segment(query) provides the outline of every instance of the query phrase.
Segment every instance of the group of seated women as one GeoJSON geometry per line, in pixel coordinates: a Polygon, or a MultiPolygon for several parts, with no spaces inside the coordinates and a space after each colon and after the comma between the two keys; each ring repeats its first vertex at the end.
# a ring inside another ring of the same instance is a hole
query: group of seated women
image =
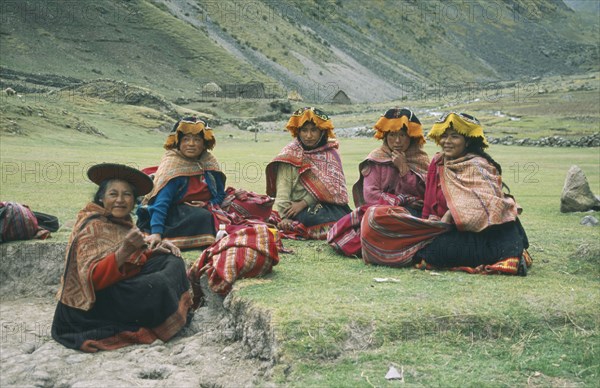
{"type": "MultiPolygon", "coordinates": [[[[480,122],[469,114],[451,112],[442,116],[433,126],[427,135],[442,148],[433,158],[426,172],[423,169],[425,159],[410,158],[410,146],[405,153],[404,166],[395,171],[400,176],[407,170],[419,177],[418,184],[405,186],[393,194],[401,197],[399,204],[378,205],[357,209],[363,212],[358,217],[361,255],[366,263],[394,266],[405,266],[415,263],[422,268],[436,267],[458,269],[471,272],[524,274],[531,263],[531,259],[526,250],[528,246],[527,236],[518,219],[520,209],[512,196],[503,192],[500,165],[484,150],[488,145],[480,122]],[[423,180],[425,184],[425,190],[418,191],[423,180]]],[[[411,133],[410,123],[393,127],[395,131],[411,133]]],[[[340,249],[339,236],[333,236],[330,243],[340,249]]],[[[387,146],[390,147],[391,131],[387,136],[387,146]]],[[[419,143],[419,136],[411,136],[414,142],[419,143]]],[[[363,191],[365,198],[369,190],[365,185],[363,191]]],[[[405,117],[413,116],[409,111],[404,111],[405,117]]],[[[421,133],[420,125],[413,133],[421,133]]],[[[365,168],[360,172],[365,175],[365,168]]]]}
{"type": "MultiPolygon", "coordinates": [[[[375,139],[383,141],[359,165],[360,176],[352,191],[356,209],[350,210],[345,177],[331,118],[321,110],[310,107],[294,111],[286,127],[294,139],[266,166],[266,193],[275,198],[268,228],[256,231],[255,236],[273,237],[268,231],[276,227],[284,238],[327,239],[332,246],[347,255],[361,255],[365,262],[379,265],[460,268],[475,272],[525,272],[530,263],[527,238],[518,218],[519,208],[512,196],[504,193],[500,165],[484,151],[488,144],[478,119],[463,113],[445,113],[427,134],[441,149],[430,161],[423,149],[425,139],[421,123],[410,109],[390,109],[375,123],[375,139]]],[[[167,341],[189,322],[193,301],[189,275],[179,249],[215,246],[215,235],[219,225],[228,220],[221,206],[225,198],[225,177],[211,151],[215,145],[214,133],[205,121],[189,117],[176,122],[164,145],[166,151],[158,167],[144,172],[119,164],[100,164],[88,169],[89,179],[99,185],[93,200],[80,211],[70,239],[52,330],[52,337],[67,347],[89,351],[114,349],[134,343],[149,343],[157,339],[167,341]],[[138,196],[144,196],[138,211],[137,227],[131,216],[138,196]]],[[[235,245],[220,244],[221,251],[235,245]]]]}

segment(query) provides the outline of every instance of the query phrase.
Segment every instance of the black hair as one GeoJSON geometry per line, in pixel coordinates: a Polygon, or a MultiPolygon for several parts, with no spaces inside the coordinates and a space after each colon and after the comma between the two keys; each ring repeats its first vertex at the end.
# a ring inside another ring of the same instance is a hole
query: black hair
{"type": "MultiPolygon", "coordinates": [[[[115,180],[121,180],[116,178],[109,178],[102,181],[99,186],[93,198],[93,202],[98,205],[104,207],[102,200],[106,193],[107,188],[109,183],[115,180]]],[[[137,189],[134,185],[129,182],[125,181],[130,185],[133,190],[135,200],[135,204],[139,204],[137,189]]]]}
{"type": "MultiPolygon", "coordinates": [[[[483,150],[483,138],[479,137],[464,137],[468,141],[468,145],[465,149],[466,153],[471,153],[475,154],[484,158],[497,169],[499,175],[502,175],[502,170],[501,165],[492,158],[488,153],[483,150]]],[[[503,180],[502,187],[506,188],[510,194],[510,188],[503,180]]]]}
{"type": "Polygon", "coordinates": [[[180,150],[181,140],[184,135],[182,132],[176,132],[177,139],[176,148],[178,150],[180,150]]]}
{"type": "Polygon", "coordinates": [[[502,170],[501,165],[492,158],[488,153],[484,151],[483,142],[483,138],[479,137],[470,137],[464,136],[468,144],[465,149],[465,153],[473,153],[480,156],[484,158],[498,170],[499,175],[502,175],[502,170]]]}

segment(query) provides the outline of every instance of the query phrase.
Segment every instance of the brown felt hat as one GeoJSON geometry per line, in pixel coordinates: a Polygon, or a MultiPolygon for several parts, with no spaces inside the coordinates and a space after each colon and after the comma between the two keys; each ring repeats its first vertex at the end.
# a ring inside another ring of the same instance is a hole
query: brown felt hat
{"type": "Polygon", "coordinates": [[[126,181],[135,187],[138,196],[144,195],[150,192],[153,187],[153,182],[149,176],[134,168],[121,164],[107,163],[103,163],[92,166],[88,170],[88,176],[91,181],[99,185],[106,179],[118,179],[126,181]]]}

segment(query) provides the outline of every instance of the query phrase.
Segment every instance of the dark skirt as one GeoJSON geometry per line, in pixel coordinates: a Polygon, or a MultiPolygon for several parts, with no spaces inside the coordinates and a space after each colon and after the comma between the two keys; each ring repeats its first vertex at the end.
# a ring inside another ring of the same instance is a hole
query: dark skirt
{"type": "MultiPolygon", "coordinates": [[[[182,204],[177,204],[170,207],[166,219],[162,238],[172,242],[181,249],[190,249],[208,246],[214,243],[216,234],[214,218],[212,213],[208,209],[182,204]]],[[[151,234],[150,215],[146,207],[140,207],[137,212],[138,219],[137,224],[138,228],[143,232],[147,234],[151,234]]]]}
{"type": "Polygon", "coordinates": [[[493,264],[501,260],[512,257],[521,257],[523,250],[528,248],[528,240],[525,232],[519,220],[503,224],[491,226],[480,232],[462,232],[455,229],[435,237],[433,241],[414,255],[415,261],[425,260],[428,264],[438,267],[458,267],[462,266],[475,267],[482,265],[493,264]]]}
{"type": "Polygon", "coordinates": [[[150,343],[158,338],[165,341],[172,337],[186,324],[191,303],[190,286],[186,273],[186,267],[183,259],[170,255],[161,255],[150,258],[145,264],[139,274],[131,278],[123,280],[96,292],[96,301],[92,309],[86,311],[70,307],[59,302],[56,309],[51,331],[52,337],[58,342],[69,348],[93,352],[99,350],[110,350],[137,343],[150,343]]]}
{"type": "Polygon", "coordinates": [[[294,219],[300,222],[307,227],[311,227],[324,224],[332,224],[336,222],[351,211],[348,205],[338,205],[323,203],[317,203],[316,205],[310,206],[302,210],[294,219]]]}

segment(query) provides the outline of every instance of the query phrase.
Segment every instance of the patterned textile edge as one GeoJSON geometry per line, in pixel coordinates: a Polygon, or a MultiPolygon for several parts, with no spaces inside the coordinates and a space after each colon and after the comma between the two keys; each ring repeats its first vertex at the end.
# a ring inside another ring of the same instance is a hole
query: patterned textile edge
{"type": "Polygon", "coordinates": [[[350,213],[338,220],[329,230],[327,234],[327,241],[330,246],[340,253],[350,257],[361,257],[360,232],[360,225],[365,213],[369,206],[367,205],[363,205],[356,208],[350,213]]]}
{"type": "Polygon", "coordinates": [[[308,239],[319,240],[326,240],[327,234],[330,229],[335,223],[336,222],[330,222],[328,223],[327,223],[316,225],[309,227],[307,227],[307,237],[308,239]]]}
{"type": "MultiPolygon", "coordinates": [[[[460,266],[460,267],[445,268],[437,267],[431,265],[422,260],[414,266],[416,269],[427,270],[437,270],[460,271],[472,274],[476,274],[491,275],[496,274],[517,275],[521,275],[519,272],[519,264],[522,258],[516,257],[510,257],[489,265],[482,265],[475,267],[460,266]]],[[[533,260],[527,250],[523,250],[523,259],[528,270],[533,264],[533,260]]],[[[524,272],[523,276],[527,274],[524,272]]]]}
{"type": "Polygon", "coordinates": [[[99,350],[113,350],[134,344],[148,344],[153,343],[157,338],[165,342],[174,336],[186,323],[187,317],[187,313],[192,304],[192,299],[191,292],[185,292],[181,297],[179,302],[178,309],[159,326],[151,329],[147,328],[140,328],[137,332],[127,331],[118,333],[113,336],[99,340],[86,340],[81,346],[81,350],[87,352],[96,352],[99,350]]]}
{"type": "Polygon", "coordinates": [[[191,249],[205,247],[212,245],[215,241],[215,236],[211,234],[204,234],[195,236],[175,237],[167,237],[163,240],[168,240],[181,249],[191,249]]]}
{"type": "Polygon", "coordinates": [[[286,230],[280,230],[279,233],[282,238],[290,239],[295,240],[326,240],[330,228],[334,226],[336,222],[330,222],[312,226],[311,227],[307,227],[298,221],[293,221],[290,229],[286,230]]]}

